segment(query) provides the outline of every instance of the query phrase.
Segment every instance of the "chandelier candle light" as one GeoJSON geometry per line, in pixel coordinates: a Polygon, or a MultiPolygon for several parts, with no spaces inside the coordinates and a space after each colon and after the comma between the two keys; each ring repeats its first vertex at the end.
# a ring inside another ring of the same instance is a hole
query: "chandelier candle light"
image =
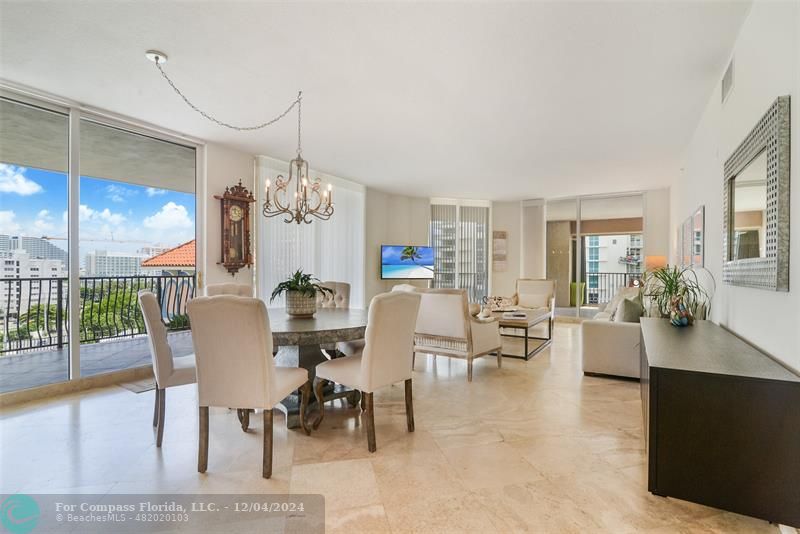
{"type": "Polygon", "coordinates": [[[302,90],[286,110],[274,118],[259,124],[250,126],[237,126],[218,120],[192,103],[177,87],[164,70],[162,66],[168,59],[166,54],[157,50],[148,50],[145,55],[147,59],[154,62],[160,73],[180,98],[193,110],[208,120],[220,126],[238,131],[248,131],[257,130],[272,125],[284,117],[296,106],[298,114],[297,147],[296,156],[290,163],[288,180],[282,174],[276,177],[273,193],[271,189],[271,180],[265,179],[265,198],[262,212],[265,217],[285,216],[284,223],[312,223],[312,217],[327,221],[334,213],[331,183],[324,189],[319,178],[312,180],[308,177],[309,171],[308,162],[302,158],[301,141],[301,118],[302,90]],[[293,198],[288,198],[288,189],[294,179],[295,189],[293,198]]]}
{"type": "Polygon", "coordinates": [[[332,197],[332,185],[328,184],[324,190],[320,179],[309,180],[308,162],[302,158],[301,137],[301,115],[302,91],[297,97],[298,119],[298,131],[296,157],[290,163],[288,180],[282,175],[277,175],[273,193],[271,193],[271,182],[268,177],[265,182],[265,199],[262,212],[265,217],[286,216],[283,222],[311,223],[314,217],[323,220],[328,220],[334,212],[332,197]],[[288,199],[288,188],[294,179],[295,184],[294,199],[288,199]]]}

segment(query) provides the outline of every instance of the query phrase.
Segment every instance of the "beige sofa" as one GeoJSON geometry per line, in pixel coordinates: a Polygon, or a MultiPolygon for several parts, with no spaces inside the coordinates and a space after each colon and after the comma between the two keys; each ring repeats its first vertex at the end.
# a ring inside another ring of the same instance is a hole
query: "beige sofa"
{"type": "Polygon", "coordinates": [[[636,296],[640,288],[623,288],[615,296],[593,319],[582,321],[580,328],[580,342],[583,370],[586,375],[604,375],[640,379],[640,324],[636,322],[622,322],[615,320],[614,314],[621,300],[636,296]]]}

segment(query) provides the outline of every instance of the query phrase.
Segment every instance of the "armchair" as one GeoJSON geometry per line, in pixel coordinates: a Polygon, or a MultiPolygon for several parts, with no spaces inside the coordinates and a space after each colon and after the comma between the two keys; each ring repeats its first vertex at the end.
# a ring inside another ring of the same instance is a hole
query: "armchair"
{"type": "Polygon", "coordinates": [[[467,381],[472,382],[474,358],[496,352],[498,369],[502,366],[501,341],[497,318],[479,319],[470,315],[466,289],[418,289],[414,291],[421,295],[420,307],[416,323],[414,341],[414,354],[418,352],[467,359],[467,381]]]}

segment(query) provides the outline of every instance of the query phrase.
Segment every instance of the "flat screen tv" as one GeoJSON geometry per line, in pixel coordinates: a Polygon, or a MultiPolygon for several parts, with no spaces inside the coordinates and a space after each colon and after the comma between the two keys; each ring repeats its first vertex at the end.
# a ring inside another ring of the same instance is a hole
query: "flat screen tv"
{"type": "Polygon", "coordinates": [[[424,246],[413,246],[381,245],[381,278],[389,280],[422,279],[432,279],[434,272],[434,256],[432,247],[424,246]]]}

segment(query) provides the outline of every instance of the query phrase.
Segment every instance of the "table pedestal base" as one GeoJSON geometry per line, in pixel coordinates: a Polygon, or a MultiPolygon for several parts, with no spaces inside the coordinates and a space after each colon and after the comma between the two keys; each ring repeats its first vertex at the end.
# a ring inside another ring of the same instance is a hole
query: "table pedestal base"
{"type": "MultiPolygon", "coordinates": [[[[316,366],[329,360],[322,351],[319,345],[304,345],[300,346],[283,346],[279,348],[275,361],[277,365],[288,367],[300,367],[307,370],[312,384],[314,380],[316,366]]],[[[285,414],[288,429],[300,428],[300,396],[299,391],[295,391],[278,404],[277,408],[285,414]]],[[[350,407],[354,407],[358,405],[361,396],[359,391],[350,389],[340,385],[328,383],[323,390],[323,398],[325,402],[340,398],[346,398],[350,407]]],[[[308,403],[309,411],[317,408],[316,399],[312,396],[308,403]]]]}

